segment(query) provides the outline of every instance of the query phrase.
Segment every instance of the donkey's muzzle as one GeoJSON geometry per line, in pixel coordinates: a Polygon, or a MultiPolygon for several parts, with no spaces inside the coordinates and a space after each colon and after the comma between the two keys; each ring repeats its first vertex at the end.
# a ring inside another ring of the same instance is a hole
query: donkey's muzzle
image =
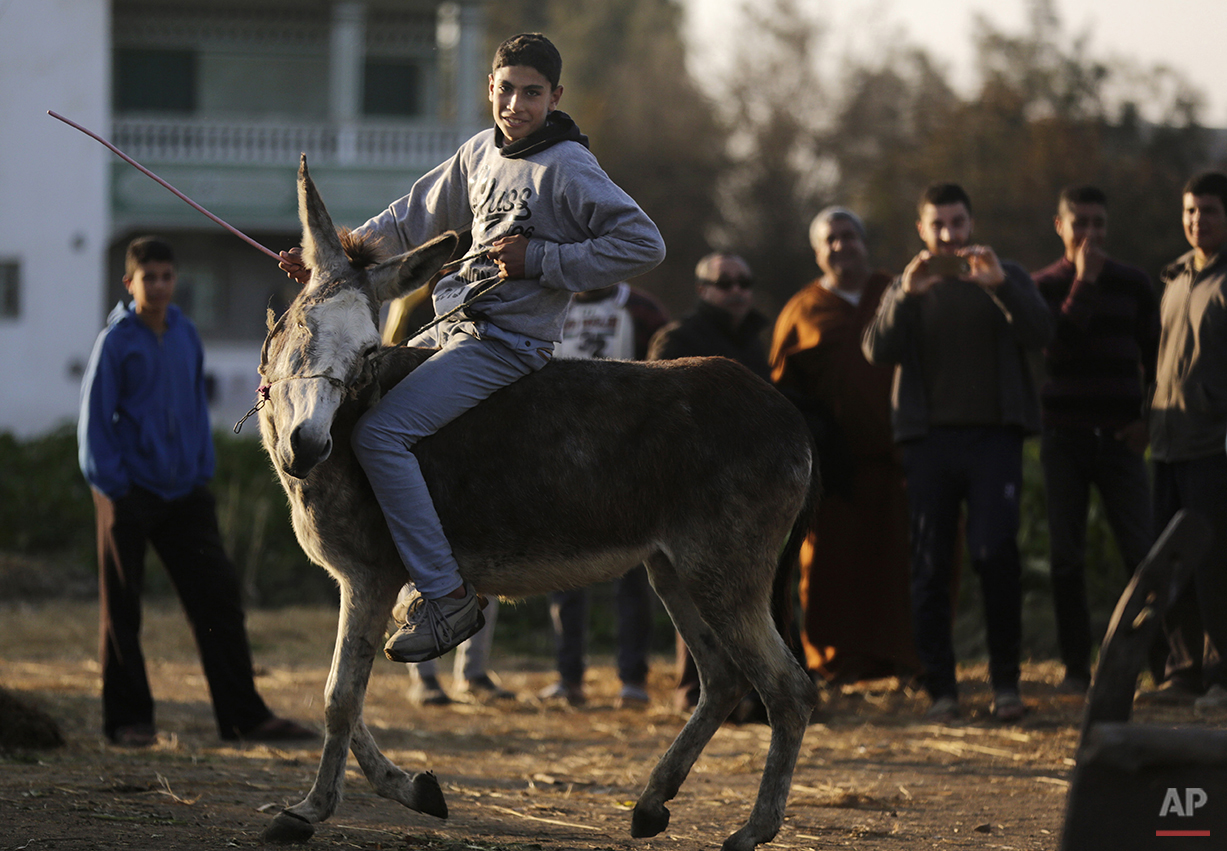
{"type": "Polygon", "coordinates": [[[283,454],[281,467],[286,474],[295,478],[305,478],[314,467],[328,458],[332,448],[332,439],[330,434],[326,433],[319,438],[300,427],[292,430],[289,437],[289,454],[283,454]]]}

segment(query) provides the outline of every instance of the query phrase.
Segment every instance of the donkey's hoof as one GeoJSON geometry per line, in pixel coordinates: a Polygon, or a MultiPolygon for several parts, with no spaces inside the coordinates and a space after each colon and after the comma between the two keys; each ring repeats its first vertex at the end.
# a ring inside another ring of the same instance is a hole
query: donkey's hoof
{"type": "Polygon", "coordinates": [[[670,810],[662,804],[657,811],[652,811],[642,805],[636,805],[632,817],[631,835],[635,838],[645,838],[658,835],[667,828],[670,818],[670,810]]]}
{"type": "Polygon", "coordinates": [[[310,840],[315,831],[315,826],[305,819],[287,810],[282,810],[261,834],[261,841],[278,844],[303,844],[310,840]]]}
{"type": "Polygon", "coordinates": [[[443,819],[448,818],[448,808],[439,784],[433,772],[428,771],[415,774],[412,779],[413,795],[414,804],[410,807],[421,813],[443,819]]]}
{"type": "Polygon", "coordinates": [[[752,832],[749,825],[745,825],[739,830],[727,838],[722,845],[721,851],[754,851],[758,845],[769,842],[775,837],[776,831],[771,831],[767,836],[760,833],[752,832]]]}

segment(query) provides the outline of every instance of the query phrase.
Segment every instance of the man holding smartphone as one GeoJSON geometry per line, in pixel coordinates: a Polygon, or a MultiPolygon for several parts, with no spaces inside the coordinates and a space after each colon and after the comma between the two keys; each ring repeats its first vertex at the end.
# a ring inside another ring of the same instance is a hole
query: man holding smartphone
{"type": "Polygon", "coordinates": [[[1021,638],[1021,571],[1017,540],[1022,479],[1022,440],[1039,429],[1039,406],[1027,358],[1046,344],[1053,330],[1053,317],[1029,276],[1018,264],[1000,261],[991,247],[972,243],[972,207],[967,193],[956,183],[929,186],[919,199],[917,229],[925,246],[888,289],[862,340],[865,355],[873,364],[895,364],[891,427],[903,453],[910,514],[913,621],[926,690],[933,702],[926,717],[945,724],[960,717],[952,627],[951,576],[962,507],[966,505],[967,549],[983,590],[994,718],[1009,723],[1027,712],[1019,693],[1021,638]]]}

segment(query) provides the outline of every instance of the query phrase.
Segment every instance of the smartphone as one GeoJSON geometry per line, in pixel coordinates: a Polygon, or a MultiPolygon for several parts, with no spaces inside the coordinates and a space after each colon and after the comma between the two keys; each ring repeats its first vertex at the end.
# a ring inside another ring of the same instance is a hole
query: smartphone
{"type": "Polygon", "coordinates": [[[958,278],[970,273],[970,263],[964,256],[945,254],[937,254],[929,257],[926,263],[926,268],[929,274],[937,275],[946,278],[958,278]]]}

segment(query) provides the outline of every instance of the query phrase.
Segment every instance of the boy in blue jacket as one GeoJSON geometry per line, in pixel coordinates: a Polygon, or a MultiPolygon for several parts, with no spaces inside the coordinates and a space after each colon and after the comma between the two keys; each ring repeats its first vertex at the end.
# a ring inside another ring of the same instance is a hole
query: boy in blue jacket
{"type": "Polygon", "coordinates": [[[103,685],[103,729],[112,743],[139,748],[155,744],[154,708],[140,643],[141,603],[146,545],[152,543],[177,591],[196,638],[221,738],[272,741],[315,738],[315,733],[287,719],[275,717],[256,692],[237,575],[221,544],[213,496],[206,486],[214,471],[214,453],[209,426],[203,369],[203,350],[195,327],[172,302],[177,278],[172,246],[156,237],[141,237],[128,245],[123,282],[134,301],[127,307],[118,303],[95,344],[84,379],[78,430],[80,466],[91,487],[96,508],[100,582],[100,651],[103,685]]]}

